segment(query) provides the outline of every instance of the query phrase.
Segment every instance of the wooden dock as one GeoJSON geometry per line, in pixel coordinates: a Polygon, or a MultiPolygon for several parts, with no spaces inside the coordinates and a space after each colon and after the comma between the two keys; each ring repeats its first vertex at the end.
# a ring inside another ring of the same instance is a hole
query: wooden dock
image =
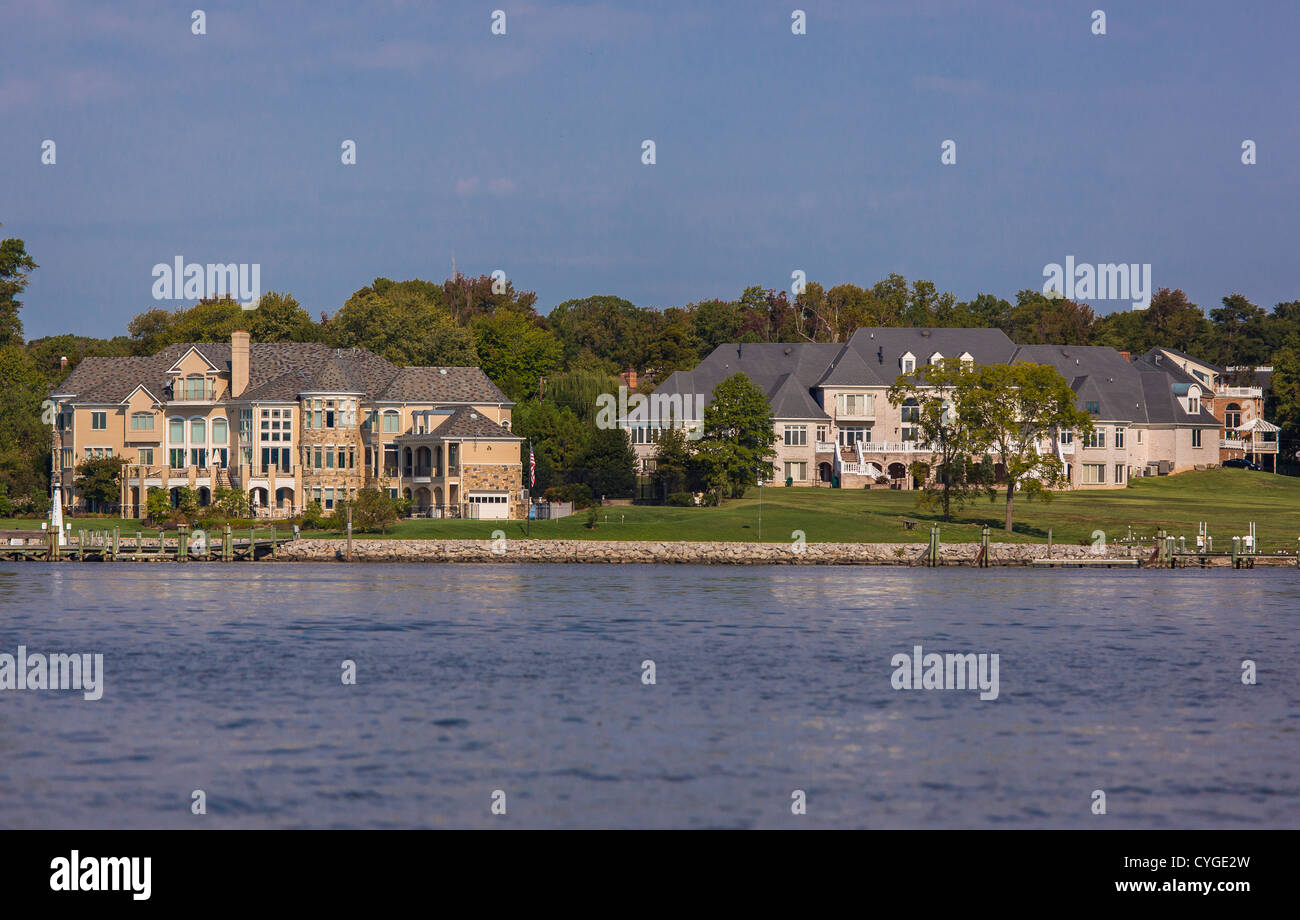
{"type": "Polygon", "coordinates": [[[1031,563],[1033,567],[1071,567],[1090,568],[1103,567],[1107,568],[1116,567],[1139,567],[1140,560],[1133,558],[1034,558],[1031,563]]]}
{"type": "Polygon", "coordinates": [[[75,561],[108,562],[123,561],[146,562],[251,562],[273,558],[276,548],[294,538],[277,536],[275,528],[270,527],[270,538],[258,538],[254,529],[249,529],[247,537],[236,536],[228,524],[221,532],[209,533],[182,528],[172,537],[159,530],[152,537],[144,528],[131,535],[122,535],[120,527],[101,531],[83,529],[69,535],[66,545],[58,546],[56,531],[0,530],[0,561],[75,561]]]}

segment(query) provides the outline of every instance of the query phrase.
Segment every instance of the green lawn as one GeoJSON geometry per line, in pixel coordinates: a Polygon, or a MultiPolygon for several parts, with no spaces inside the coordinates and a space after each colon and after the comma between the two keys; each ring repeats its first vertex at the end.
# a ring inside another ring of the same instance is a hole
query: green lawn
{"type": "MultiPolygon", "coordinates": [[[[1050,527],[1055,543],[1091,542],[1094,530],[1103,530],[1109,543],[1125,537],[1131,524],[1134,534],[1149,536],[1161,528],[1194,542],[1198,521],[1207,521],[1217,549],[1229,550],[1232,536],[1245,533],[1249,522],[1255,521],[1261,550],[1295,549],[1300,532],[1300,479],[1250,471],[1217,469],[1139,480],[1127,489],[1057,493],[1051,501],[1016,500],[1015,533],[1002,531],[1003,503],[980,499],[957,514],[955,522],[940,525],[943,542],[978,541],[981,525],[989,524],[994,542],[1046,542],[1050,527]]],[[[914,493],[883,490],[835,490],[776,486],[762,489],[762,524],[760,537],[758,490],[718,508],[686,508],[655,506],[613,506],[598,510],[599,526],[588,530],[586,511],[558,521],[531,522],[531,537],[543,539],[623,540],[701,540],[789,542],[800,529],[808,542],[926,542],[929,522],[939,520],[937,513],[917,508],[914,493]],[[915,530],[905,531],[900,522],[904,516],[921,522],[915,530]]],[[[386,538],[439,538],[490,539],[494,530],[503,530],[510,539],[525,536],[523,521],[413,520],[404,521],[389,530],[386,538]]],[[[73,522],[73,528],[110,529],[117,524],[130,536],[140,527],[136,521],[86,519],[73,522]]],[[[0,528],[39,528],[39,520],[0,520],[0,528]]],[[[339,537],[338,532],[307,532],[306,537],[339,537]]],[[[268,536],[270,531],[259,528],[258,537],[268,536]]],[[[283,523],[277,530],[282,535],[289,529],[283,523]]]]}

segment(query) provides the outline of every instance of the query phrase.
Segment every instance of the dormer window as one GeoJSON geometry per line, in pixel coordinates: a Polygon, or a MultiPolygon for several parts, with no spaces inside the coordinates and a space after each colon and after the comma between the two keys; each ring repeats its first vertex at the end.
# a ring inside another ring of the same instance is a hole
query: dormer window
{"type": "Polygon", "coordinates": [[[960,361],[964,364],[973,364],[974,360],[973,356],[968,352],[963,352],[960,357],[960,361]]]}
{"type": "Polygon", "coordinates": [[[932,365],[938,365],[942,362],[943,358],[942,354],[938,352],[934,352],[930,357],[929,362],[932,365]]]}
{"type": "Polygon", "coordinates": [[[915,356],[910,352],[903,355],[900,361],[901,368],[904,373],[911,373],[915,370],[916,364],[915,356]]]}
{"type": "Polygon", "coordinates": [[[1189,390],[1187,400],[1187,410],[1189,414],[1200,414],[1200,400],[1201,392],[1198,387],[1193,386],[1189,390]]]}
{"type": "Polygon", "coordinates": [[[185,378],[184,383],[184,399],[194,401],[205,399],[205,379],[202,375],[194,374],[185,378]]]}

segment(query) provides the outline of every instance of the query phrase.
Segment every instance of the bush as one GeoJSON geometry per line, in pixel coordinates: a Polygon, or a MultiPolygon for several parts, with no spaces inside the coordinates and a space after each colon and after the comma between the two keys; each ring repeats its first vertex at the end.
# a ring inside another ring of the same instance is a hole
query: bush
{"type": "Polygon", "coordinates": [[[549,502],[572,502],[576,511],[596,504],[591,488],[584,483],[570,483],[547,489],[543,496],[549,502]]]}
{"type": "Polygon", "coordinates": [[[312,501],[307,504],[302,517],[303,519],[303,527],[306,529],[323,529],[327,526],[328,522],[321,505],[319,501],[312,501]]]}
{"type": "Polygon", "coordinates": [[[694,495],[689,492],[678,492],[668,495],[666,502],[667,505],[676,506],[684,506],[695,507],[695,502],[694,495]]]}
{"type": "Polygon", "coordinates": [[[595,529],[598,525],[598,509],[594,506],[589,509],[585,525],[587,529],[595,529]]]}

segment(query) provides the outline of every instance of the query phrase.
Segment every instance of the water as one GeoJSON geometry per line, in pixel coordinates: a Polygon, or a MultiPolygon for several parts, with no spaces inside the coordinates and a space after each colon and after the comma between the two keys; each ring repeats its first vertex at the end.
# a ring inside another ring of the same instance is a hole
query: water
{"type": "Polygon", "coordinates": [[[1294,570],[1142,572],[806,567],[316,565],[0,564],[0,652],[99,652],[105,656],[105,697],[93,703],[72,692],[0,691],[0,825],[8,827],[405,827],[414,826],[961,827],[1300,827],[1299,573],[1294,570]],[[927,651],[999,653],[1001,693],[991,702],[965,691],[895,691],[890,658],[920,643],[927,651]],[[1241,661],[1257,661],[1258,685],[1242,685],[1241,661]],[[357,685],[342,685],[342,660],[357,662],[357,685]],[[506,792],[506,816],[489,813],[494,789],[506,792]],[[206,793],[207,815],[190,814],[191,792],[206,793]],[[1107,792],[1107,815],[1090,812],[1094,789],[1107,792]],[[806,791],[808,814],[790,813],[795,789],[806,791]],[[655,661],[657,684],[643,685],[641,662],[655,661]]]}

